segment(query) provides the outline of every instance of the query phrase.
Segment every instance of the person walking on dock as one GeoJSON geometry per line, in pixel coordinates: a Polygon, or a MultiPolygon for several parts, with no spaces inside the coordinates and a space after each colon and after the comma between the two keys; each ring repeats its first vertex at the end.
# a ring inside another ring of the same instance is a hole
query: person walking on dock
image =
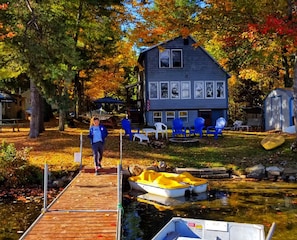
{"type": "Polygon", "coordinates": [[[108,133],[107,129],[104,125],[100,124],[100,121],[98,117],[93,117],[90,122],[90,126],[89,133],[88,137],[91,139],[91,142],[94,160],[95,168],[95,174],[98,175],[98,170],[103,167],[102,166],[101,164],[103,156],[105,138],[107,137],[108,133]]]}

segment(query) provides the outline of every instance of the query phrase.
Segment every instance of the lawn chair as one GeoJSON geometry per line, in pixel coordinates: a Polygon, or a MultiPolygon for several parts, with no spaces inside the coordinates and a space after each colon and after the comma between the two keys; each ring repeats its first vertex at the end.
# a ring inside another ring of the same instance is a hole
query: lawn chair
{"type": "Polygon", "coordinates": [[[158,136],[160,132],[162,135],[162,139],[164,136],[165,133],[166,139],[168,139],[168,134],[167,129],[168,131],[167,125],[164,125],[166,124],[160,122],[156,122],[154,125],[156,129],[155,136],[155,137],[158,141],[158,136]]]}
{"type": "Polygon", "coordinates": [[[172,133],[172,137],[175,137],[177,135],[184,135],[182,136],[186,137],[186,129],[183,125],[183,123],[182,119],[178,118],[175,118],[173,121],[172,133]]]}
{"type": "Polygon", "coordinates": [[[130,142],[131,141],[133,140],[133,135],[137,133],[139,133],[139,129],[132,129],[130,120],[128,119],[123,119],[121,122],[122,128],[125,131],[124,136],[127,135],[129,135],[130,142]]]}
{"type": "Polygon", "coordinates": [[[203,130],[205,127],[205,119],[201,117],[197,117],[194,122],[194,128],[190,128],[190,132],[189,133],[190,135],[195,134],[193,135],[199,134],[201,139],[203,135],[203,130]]]}
{"type": "Polygon", "coordinates": [[[207,137],[210,133],[210,135],[214,135],[215,139],[219,138],[218,137],[218,135],[222,135],[222,132],[224,128],[226,125],[226,120],[222,117],[221,117],[216,120],[216,125],[214,126],[208,126],[206,132],[207,137]]]}
{"type": "Polygon", "coordinates": [[[243,121],[237,120],[233,123],[233,128],[231,129],[236,130],[244,130],[249,131],[250,127],[249,125],[243,125],[243,121]]]}
{"type": "Polygon", "coordinates": [[[243,121],[237,120],[233,123],[233,130],[240,130],[241,127],[243,123],[243,121]]]}

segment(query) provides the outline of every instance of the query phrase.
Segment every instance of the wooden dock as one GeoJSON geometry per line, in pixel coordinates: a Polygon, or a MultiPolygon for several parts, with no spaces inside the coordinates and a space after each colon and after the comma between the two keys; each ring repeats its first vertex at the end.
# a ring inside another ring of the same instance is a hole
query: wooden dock
{"type": "Polygon", "coordinates": [[[95,176],[93,171],[81,171],[57,198],[47,208],[24,234],[20,239],[32,240],[33,239],[61,239],[65,240],[70,239],[98,239],[103,240],[120,239],[121,210],[121,192],[118,188],[119,178],[117,174],[117,168],[113,169],[102,169],[99,176],[95,176]]]}

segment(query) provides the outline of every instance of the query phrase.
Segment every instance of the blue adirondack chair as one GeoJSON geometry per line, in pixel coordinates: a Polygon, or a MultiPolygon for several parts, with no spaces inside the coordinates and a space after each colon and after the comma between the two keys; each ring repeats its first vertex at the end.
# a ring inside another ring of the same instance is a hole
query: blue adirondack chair
{"type": "Polygon", "coordinates": [[[124,119],[121,121],[122,129],[124,129],[125,133],[124,132],[124,136],[129,135],[129,138],[132,142],[133,136],[135,133],[139,133],[139,129],[134,129],[131,127],[131,123],[130,120],[125,118],[126,119],[124,119]]]}
{"type": "Polygon", "coordinates": [[[216,120],[216,125],[214,126],[208,126],[206,132],[207,137],[210,133],[210,135],[214,135],[215,139],[219,138],[218,137],[218,135],[222,135],[223,130],[226,125],[226,120],[222,117],[221,117],[216,120]]]}
{"type": "Polygon", "coordinates": [[[205,119],[201,117],[197,117],[194,122],[194,127],[192,128],[190,128],[190,135],[195,134],[193,135],[199,134],[200,138],[202,138],[203,134],[203,130],[205,127],[205,119]]]}
{"type": "Polygon", "coordinates": [[[184,135],[182,136],[186,137],[186,129],[183,125],[183,123],[182,119],[178,118],[175,118],[173,121],[172,132],[172,137],[175,137],[177,135],[184,135]]]}

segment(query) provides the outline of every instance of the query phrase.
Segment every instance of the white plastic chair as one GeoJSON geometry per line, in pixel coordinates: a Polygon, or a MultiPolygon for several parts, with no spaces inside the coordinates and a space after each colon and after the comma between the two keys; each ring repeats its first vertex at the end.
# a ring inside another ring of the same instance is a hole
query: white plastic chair
{"type": "Polygon", "coordinates": [[[166,139],[168,139],[168,137],[167,126],[163,123],[159,122],[155,123],[154,125],[156,129],[155,137],[158,141],[158,136],[160,132],[162,134],[162,138],[163,138],[165,133],[166,139]]]}
{"type": "Polygon", "coordinates": [[[233,123],[233,130],[240,130],[240,128],[242,125],[243,121],[237,120],[233,123]]]}

